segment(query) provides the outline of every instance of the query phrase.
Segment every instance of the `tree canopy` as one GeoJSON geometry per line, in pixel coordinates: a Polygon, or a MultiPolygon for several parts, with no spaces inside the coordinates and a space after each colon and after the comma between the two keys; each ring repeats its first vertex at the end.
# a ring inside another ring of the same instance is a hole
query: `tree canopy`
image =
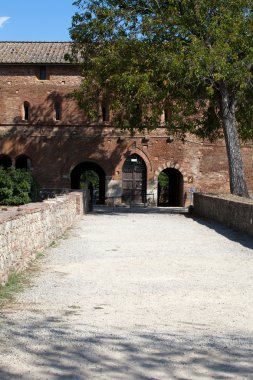
{"type": "Polygon", "coordinates": [[[70,33],[74,42],[73,57],[81,57],[83,64],[83,83],[76,95],[79,102],[92,120],[102,113],[97,100],[103,105],[109,105],[112,112],[112,121],[115,125],[132,129],[139,128],[154,128],[159,125],[161,114],[165,111],[164,126],[181,137],[190,132],[204,138],[214,139],[221,136],[225,136],[229,166],[231,192],[238,195],[248,195],[240,151],[240,138],[246,140],[253,137],[253,84],[252,79],[253,65],[253,3],[248,0],[140,0],[101,0],[79,0],[74,3],[80,11],[74,15],[70,33]]]}

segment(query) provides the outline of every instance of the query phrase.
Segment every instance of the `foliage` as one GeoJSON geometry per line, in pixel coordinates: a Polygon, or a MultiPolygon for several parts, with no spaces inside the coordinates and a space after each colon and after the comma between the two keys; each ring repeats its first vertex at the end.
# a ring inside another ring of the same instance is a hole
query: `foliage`
{"type": "Polygon", "coordinates": [[[168,176],[165,172],[161,172],[158,177],[158,182],[162,189],[163,188],[168,188],[169,184],[169,180],[168,176]]]}
{"type": "Polygon", "coordinates": [[[9,275],[7,283],[3,286],[0,285],[0,306],[3,301],[7,299],[11,299],[11,298],[13,295],[14,294],[21,291],[22,290],[24,286],[25,278],[23,274],[18,274],[15,272],[13,272],[9,275]]]}
{"type": "Polygon", "coordinates": [[[5,205],[17,205],[29,203],[31,200],[35,200],[37,196],[38,192],[38,188],[35,181],[29,172],[19,169],[10,168],[6,169],[0,168],[0,204],[5,205]]]}
{"type": "Polygon", "coordinates": [[[81,90],[76,95],[89,116],[94,119],[98,114],[97,99],[109,99],[111,108],[116,111],[114,122],[127,127],[155,127],[163,109],[167,106],[171,110],[170,130],[179,128],[180,132],[193,131],[202,136],[216,137],[221,125],[221,117],[218,101],[220,86],[225,81],[238,98],[237,120],[243,119],[240,128],[241,136],[247,138],[253,136],[252,121],[252,74],[251,70],[253,54],[253,35],[252,2],[248,0],[240,0],[170,1],[166,2],[147,0],[142,1],[130,0],[117,1],[112,0],[100,1],[95,0],[87,1],[79,0],[74,3],[81,9],[73,18],[71,35],[76,44],[75,49],[83,58],[84,79],[81,90]],[[245,114],[245,101],[250,107],[245,114]],[[200,118],[200,107],[203,113],[200,118]]]}
{"type": "Polygon", "coordinates": [[[89,186],[90,182],[92,185],[94,190],[99,188],[99,177],[97,173],[94,171],[92,170],[88,170],[83,172],[80,178],[80,188],[82,189],[86,187],[84,186],[89,186]]]}
{"type": "Polygon", "coordinates": [[[33,261],[29,262],[26,270],[22,272],[17,272],[13,271],[8,275],[8,279],[5,285],[0,285],[0,308],[4,301],[12,299],[13,296],[17,293],[23,290],[29,283],[29,273],[31,273],[31,271],[35,271],[37,268],[36,264],[44,255],[43,253],[39,252],[36,256],[36,260],[32,262],[33,261]]]}
{"type": "Polygon", "coordinates": [[[183,138],[187,132],[195,133],[202,138],[215,139],[224,135],[228,153],[231,189],[240,195],[247,194],[239,145],[238,132],[242,139],[253,138],[253,83],[252,79],[253,65],[253,4],[251,0],[171,0],[167,1],[147,0],[138,1],[134,0],[78,0],[74,3],[79,7],[79,12],[74,15],[71,31],[71,36],[75,43],[71,59],[82,59],[84,79],[80,90],[76,92],[76,97],[92,121],[102,112],[97,100],[102,104],[109,101],[113,114],[113,123],[124,128],[154,128],[159,125],[160,116],[164,109],[169,111],[169,118],[165,124],[170,134],[174,132],[183,138]]]}

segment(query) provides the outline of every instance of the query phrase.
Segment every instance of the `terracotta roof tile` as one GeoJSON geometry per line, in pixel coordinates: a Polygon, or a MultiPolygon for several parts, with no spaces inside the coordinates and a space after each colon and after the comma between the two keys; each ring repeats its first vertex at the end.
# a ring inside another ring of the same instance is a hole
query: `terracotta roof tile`
{"type": "Polygon", "coordinates": [[[0,42],[0,63],[41,63],[45,64],[48,63],[69,63],[64,59],[65,53],[71,53],[71,42],[0,42]]]}

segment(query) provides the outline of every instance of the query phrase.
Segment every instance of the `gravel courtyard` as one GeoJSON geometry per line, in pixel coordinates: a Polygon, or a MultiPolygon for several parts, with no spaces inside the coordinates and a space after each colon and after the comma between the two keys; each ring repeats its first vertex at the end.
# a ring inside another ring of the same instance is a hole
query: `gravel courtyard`
{"type": "Polygon", "coordinates": [[[39,379],[135,379],[139,380],[158,379],[175,379],[179,380],[198,379],[253,379],[253,239],[213,223],[180,215],[161,213],[101,213],[97,212],[86,216],[53,247],[47,250],[27,289],[18,295],[15,301],[6,306],[0,313],[0,379],[34,380],[39,379]]]}

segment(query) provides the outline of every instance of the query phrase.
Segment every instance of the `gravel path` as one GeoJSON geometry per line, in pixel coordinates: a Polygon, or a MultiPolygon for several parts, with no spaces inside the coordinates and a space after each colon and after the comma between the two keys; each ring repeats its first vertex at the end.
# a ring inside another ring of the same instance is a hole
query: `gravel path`
{"type": "Polygon", "coordinates": [[[182,215],[129,213],[113,214],[95,213],[84,217],[56,246],[48,249],[40,264],[41,270],[32,278],[32,286],[17,296],[16,301],[4,309],[0,316],[0,379],[34,380],[39,379],[135,379],[139,380],[158,379],[175,379],[179,380],[198,379],[253,379],[253,240],[219,225],[202,220],[188,218],[182,215]]]}

